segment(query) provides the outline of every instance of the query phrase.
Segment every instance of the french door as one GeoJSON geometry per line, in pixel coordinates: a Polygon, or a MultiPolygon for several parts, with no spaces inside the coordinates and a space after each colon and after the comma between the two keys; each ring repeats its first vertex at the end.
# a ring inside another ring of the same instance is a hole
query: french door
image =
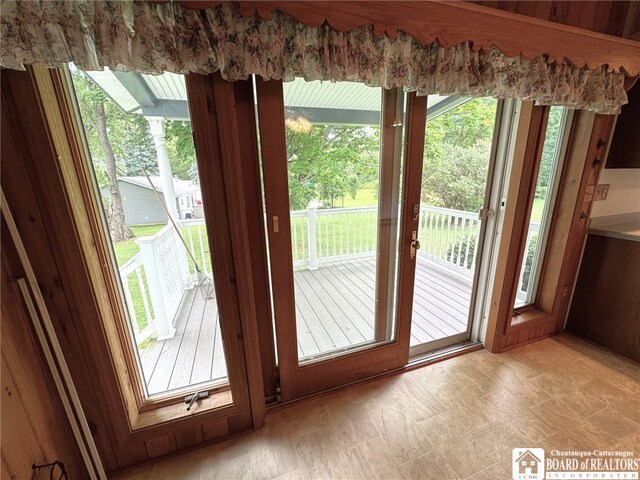
{"type": "MultiPolygon", "coordinates": [[[[425,148],[431,148],[429,135],[424,142],[428,99],[354,83],[308,82],[300,78],[288,83],[257,81],[256,86],[273,301],[281,393],[284,401],[407,365],[411,348],[416,346],[412,317],[431,315],[414,297],[418,288],[434,286],[441,278],[424,270],[429,254],[420,251],[420,242],[430,244],[424,226],[430,212],[420,199],[427,198],[422,172],[425,148]]],[[[480,222],[463,224],[443,219],[439,222],[468,235],[485,234],[480,222]]],[[[470,339],[470,305],[462,334],[448,335],[444,343],[470,339]]],[[[491,155],[488,151],[480,201],[483,208],[491,155]]],[[[430,295],[457,295],[450,282],[430,295]]],[[[443,98],[439,109],[452,108],[463,102],[443,98]]],[[[447,247],[443,236],[440,248],[461,249],[454,241],[447,247]]],[[[462,264],[461,254],[447,256],[462,264]]],[[[475,256],[483,245],[480,239],[475,256]]],[[[471,214],[477,220],[478,210],[471,214]]]]}
{"type": "Polygon", "coordinates": [[[511,109],[512,102],[505,103],[489,97],[435,96],[428,98],[427,122],[424,134],[425,144],[422,171],[418,195],[420,216],[416,235],[422,246],[415,263],[410,346],[411,356],[427,353],[463,342],[479,340],[478,329],[483,310],[484,291],[488,282],[489,261],[492,251],[497,217],[500,207],[506,144],[509,137],[512,116],[502,111],[511,109]]]}

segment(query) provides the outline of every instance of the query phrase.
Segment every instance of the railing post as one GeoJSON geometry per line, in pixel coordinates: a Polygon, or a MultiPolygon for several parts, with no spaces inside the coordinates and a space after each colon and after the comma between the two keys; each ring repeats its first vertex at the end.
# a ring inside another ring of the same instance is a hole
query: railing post
{"type": "Polygon", "coordinates": [[[158,340],[162,340],[172,338],[175,334],[175,328],[172,327],[171,320],[167,316],[166,312],[162,286],[157,266],[154,242],[155,237],[142,237],[135,240],[140,248],[140,253],[144,268],[154,313],[156,327],[158,331],[158,340]]]}
{"type": "Polygon", "coordinates": [[[174,236],[177,247],[179,267],[182,272],[189,287],[193,285],[193,283],[188,262],[187,255],[186,247],[183,242],[183,237],[182,233],[185,229],[180,221],[176,223],[176,228],[180,231],[178,232],[174,230],[172,233],[174,236]]]}
{"type": "Polygon", "coordinates": [[[308,206],[307,212],[308,214],[308,231],[309,253],[309,261],[308,266],[309,270],[317,270],[318,268],[317,248],[316,241],[316,206],[315,205],[311,206],[308,206]]]}

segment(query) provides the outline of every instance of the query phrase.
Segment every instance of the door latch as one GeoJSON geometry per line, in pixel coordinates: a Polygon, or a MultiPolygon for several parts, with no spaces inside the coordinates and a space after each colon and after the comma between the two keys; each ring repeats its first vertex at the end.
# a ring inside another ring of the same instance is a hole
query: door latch
{"type": "Polygon", "coordinates": [[[478,214],[478,219],[481,220],[486,220],[490,218],[493,218],[495,214],[494,211],[488,208],[481,208],[478,214]]]}
{"type": "Polygon", "coordinates": [[[188,404],[187,411],[189,411],[196,402],[201,399],[208,398],[209,396],[209,392],[205,390],[205,391],[196,392],[196,393],[189,395],[185,396],[184,401],[185,404],[188,404]]]}
{"type": "Polygon", "coordinates": [[[414,204],[413,209],[413,219],[414,221],[418,221],[419,220],[420,206],[419,204],[414,204]]]}
{"type": "Polygon", "coordinates": [[[410,256],[413,260],[416,256],[417,250],[420,249],[420,243],[418,239],[417,238],[417,231],[413,230],[411,236],[412,234],[412,237],[410,245],[410,256]]]}

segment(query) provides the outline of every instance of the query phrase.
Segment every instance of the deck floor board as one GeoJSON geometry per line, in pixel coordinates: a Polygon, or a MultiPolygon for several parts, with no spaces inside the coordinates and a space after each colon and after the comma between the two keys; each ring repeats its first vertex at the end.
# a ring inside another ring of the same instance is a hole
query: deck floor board
{"type": "MultiPolygon", "coordinates": [[[[298,342],[297,346],[299,357],[304,358],[373,340],[375,303],[375,257],[344,261],[339,263],[321,265],[316,271],[298,267],[294,272],[298,342]]],[[[150,394],[162,393],[168,388],[174,389],[225,378],[227,373],[216,302],[213,293],[203,295],[201,289],[193,288],[186,292],[175,322],[176,334],[172,339],[151,342],[141,351],[140,360],[150,394]]],[[[416,270],[411,339],[412,346],[466,331],[471,294],[470,282],[444,271],[441,267],[419,259],[416,270]]]]}

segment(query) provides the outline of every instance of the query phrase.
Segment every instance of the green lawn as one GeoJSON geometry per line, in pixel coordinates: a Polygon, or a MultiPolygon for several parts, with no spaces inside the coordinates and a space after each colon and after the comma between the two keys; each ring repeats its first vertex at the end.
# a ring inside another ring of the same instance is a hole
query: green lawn
{"type": "Polygon", "coordinates": [[[541,221],[544,207],[544,199],[535,198],[534,200],[531,217],[531,221],[538,223],[541,221]]]}
{"type": "MultiPolygon", "coordinates": [[[[139,252],[139,248],[134,239],[116,243],[113,245],[117,263],[120,267],[123,265],[139,252]]],[[[130,228],[136,237],[149,236],[153,235],[162,229],[166,225],[162,224],[155,224],[153,225],[132,226],[130,228]]]]}
{"type": "Polygon", "coordinates": [[[362,189],[358,191],[355,199],[348,195],[339,200],[335,202],[335,207],[343,207],[347,208],[351,207],[378,206],[378,200],[377,193],[375,189],[362,189]]]}

